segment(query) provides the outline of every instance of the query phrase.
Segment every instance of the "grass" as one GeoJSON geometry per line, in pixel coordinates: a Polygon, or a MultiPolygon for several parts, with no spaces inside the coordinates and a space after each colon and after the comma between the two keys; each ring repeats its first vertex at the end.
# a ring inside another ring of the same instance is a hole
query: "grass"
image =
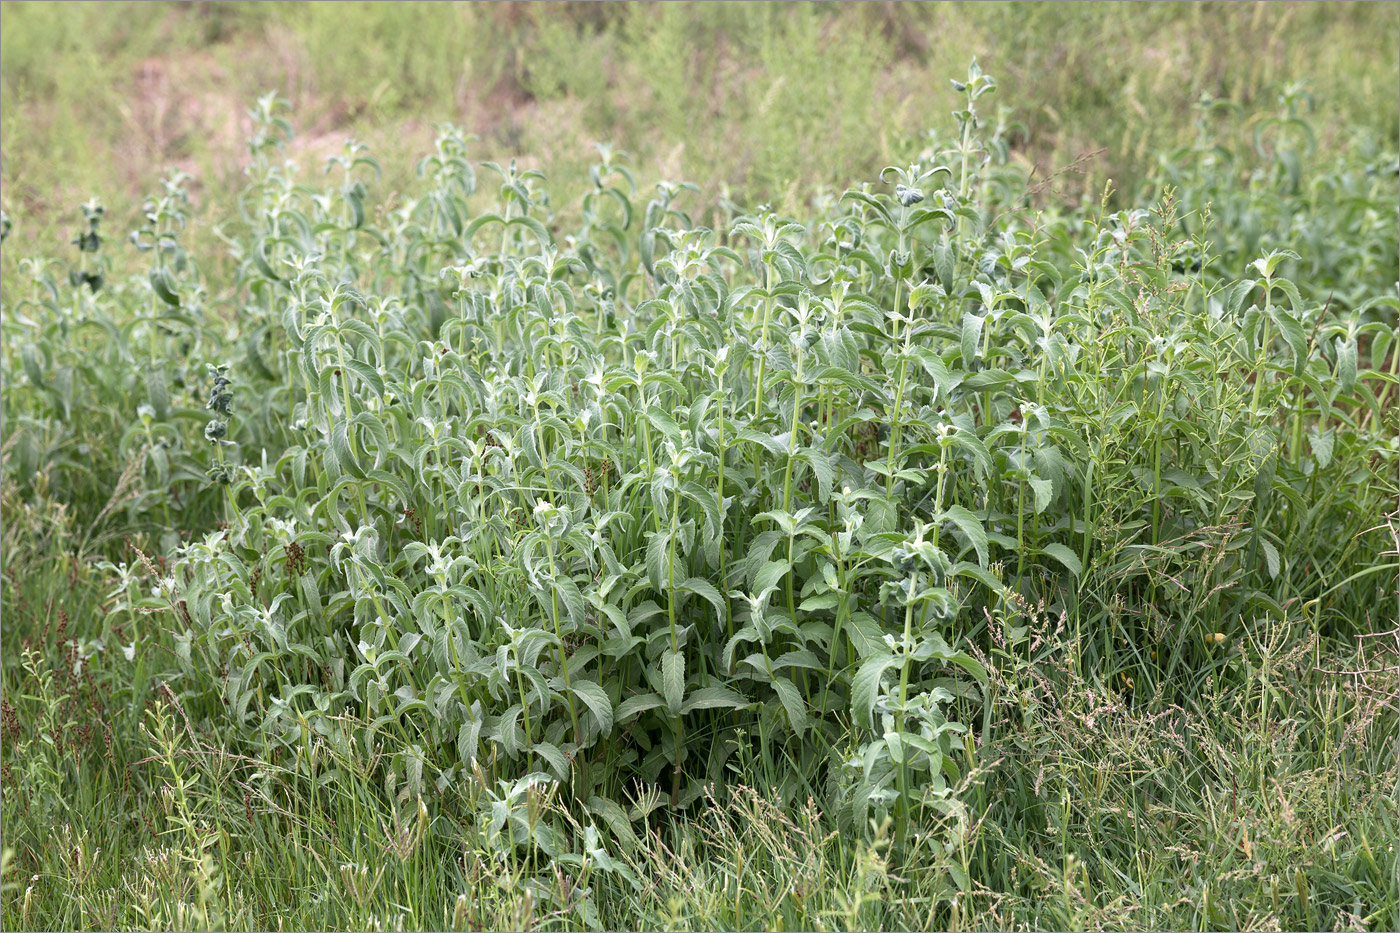
{"type": "Polygon", "coordinates": [[[0,184],[19,239],[32,251],[73,220],[72,207],[99,191],[122,222],[133,220],[149,180],[173,164],[199,178],[198,196],[219,213],[239,183],[247,102],[274,87],[289,96],[304,131],[293,152],[318,164],[349,135],[368,141],[390,167],[390,188],[407,185],[411,160],[432,143],[431,123],[449,119],[481,137],[480,158],[522,158],[571,188],[556,193],[571,203],[598,139],[632,153],[644,179],[691,179],[714,194],[794,212],[816,185],[836,189],[909,157],[909,142],[930,129],[946,134],[953,126],[938,93],[973,54],[1015,91],[1005,101],[1012,151],[1044,178],[1075,162],[1086,171],[1059,176],[1054,194],[1077,203],[1096,203],[1107,178],[1130,202],[1161,156],[1192,140],[1191,109],[1202,91],[1258,111],[1291,81],[1308,80],[1324,147],[1344,147],[1358,124],[1391,139],[1399,133],[1392,38],[1400,24],[1392,3],[1138,4],[1102,10],[1009,3],[839,5],[574,5],[544,9],[528,5],[400,4],[391,11],[376,4],[132,4],[7,2],[0,96],[5,121],[0,184]]]}
{"type": "Polygon", "coordinates": [[[1393,72],[1393,7],[1161,7],[1096,17],[1066,7],[572,7],[556,18],[518,7],[134,6],[119,24],[104,7],[6,4],[1,82],[7,126],[0,519],[3,523],[0,927],[28,928],[1391,929],[1397,927],[1397,430],[1395,110],[1354,64],[1316,61],[1297,33],[1349,35],[1393,72]],[[198,78],[263,56],[281,62],[297,111],[272,96],[221,101],[198,78]],[[84,56],[109,63],[113,85],[85,98],[71,75],[84,56]],[[485,139],[412,122],[451,109],[482,117],[485,139]],[[982,65],[947,67],[941,29],[987,48],[982,65]],[[1260,48],[1261,54],[1196,56],[1178,81],[1181,41],[1260,48]],[[13,36],[64,36],[53,59],[28,58],[13,36]],[[191,170],[151,186],[150,160],[175,154],[191,170]],[[45,200],[94,185],[116,192],[108,205],[45,200]],[[1054,176],[1043,167],[1102,142],[1109,152],[1054,176]],[[1143,54],[1094,56],[1126,29],[1143,54]],[[602,128],[633,153],[579,145],[602,128]],[[117,155],[120,120],[150,137],[117,155]],[[296,163],[333,156],[324,175],[296,163]]]}
{"type": "MultiPolygon", "coordinates": [[[[1203,695],[1189,710],[1154,697],[1132,703],[1073,674],[1070,648],[1046,619],[1038,669],[998,686],[998,724],[966,782],[967,815],[954,852],[926,851],[913,867],[891,866],[886,835],[855,842],[809,802],[786,803],[735,782],[685,822],[661,821],[611,856],[622,868],[580,879],[575,865],[536,888],[521,884],[529,864],[504,862],[468,828],[435,821],[419,834],[411,807],[396,808],[376,792],[369,762],[328,757],[318,768],[359,776],[316,790],[293,760],[244,759],[226,750],[219,736],[187,732],[177,707],[148,689],[149,709],[131,710],[114,671],[105,707],[76,706],[68,744],[7,758],[56,775],[6,781],[6,841],[11,847],[3,905],[6,928],[529,929],[581,923],[569,903],[584,888],[602,927],[641,929],[986,929],[1033,928],[1388,929],[1395,916],[1395,659],[1382,644],[1314,664],[1306,637],[1287,653],[1278,644],[1292,634],[1275,628],[1228,650],[1250,671],[1240,684],[1203,695]],[[14,789],[52,789],[17,805],[14,789]],[[959,891],[948,866],[966,870],[969,888],[959,891]],[[23,844],[42,832],[46,845],[23,844]]],[[[55,573],[26,574],[28,607],[6,603],[7,638],[43,613],[42,584],[55,584],[51,622],[60,607],[74,620],[100,610],[102,586],[82,571],[72,588],[55,573]]],[[[62,688],[63,649],[51,632],[34,678],[9,668],[6,694],[25,723],[37,721],[54,698],[37,687],[46,671],[62,688]],[[19,702],[11,683],[37,699],[19,702]]],[[[10,750],[33,735],[32,726],[5,735],[10,750]]]]}

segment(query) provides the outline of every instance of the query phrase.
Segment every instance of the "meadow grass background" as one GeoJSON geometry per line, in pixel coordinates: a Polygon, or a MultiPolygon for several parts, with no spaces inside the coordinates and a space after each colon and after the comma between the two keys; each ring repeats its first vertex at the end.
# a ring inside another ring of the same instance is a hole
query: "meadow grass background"
{"type": "Polygon", "coordinates": [[[546,170],[566,204],[594,155],[592,143],[605,140],[632,154],[640,179],[691,180],[714,196],[792,209],[822,186],[839,190],[907,153],[907,140],[951,129],[946,82],[976,56],[1007,90],[994,101],[1022,131],[1012,134],[1015,155],[1047,176],[1089,154],[1083,174],[1061,178],[1060,197],[1096,203],[1108,178],[1127,200],[1158,158],[1193,139],[1192,107],[1203,91],[1248,107],[1267,105],[1287,83],[1307,81],[1324,149],[1345,146],[1358,127],[1393,138],[1399,130],[1394,69],[1400,10],[1392,3],[1213,3],[527,4],[369,3],[291,4],[6,2],[0,58],[4,203],[23,242],[40,243],[52,224],[76,223],[76,205],[99,191],[118,217],[130,217],[155,174],[174,164],[196,176],[196,193],[213,200],[237,188],[252,99],[275,89],[292,103],[300,133],[292,153],[325,158],[350,135],[367,142],[400,183],[432,140],[434,124],[451,120],[480,138],[473,155],[546,170]]]}
{"type": "MultiPolygon", "coordinates": [[[[187,243],[212,281],[233,273],[210,219],[228,214],[246,162],[247,111],[256,95],[277,88],[292,102],[298,134],[289,151],[315,172],[349,135],[366,141],[386,169],[379,191],[406,188],[440,121],[454,121],[479,137],[470,155],[544,169],[559,211],[572,212],[601,139],[629,151],[640,182],[689,179],[716,198],[801,212],[818,192],[838,192],[917,150],[926,129],[945,139],[953,128],[947,83],[974,55],[998,78],[1013,163],[1055,180],[1035,196],[1055,208],[1096,204],[1111,179],[1110,206],[1138,205],[1158,165],[1196,138],[1193,105],[1206,92],[1244,107],[1241,146],[1284,88],[1305,80],[1321,152],[1344,153],[1363,136],[1394,142],[1400,130],[1400,4],[1014,4],[228,4],[8,2],[0,6],[0,201],[15,226],[0,262],[10,288],[19,257],[64,250],[89,196],[102,197],[117,244],[165,165],[189,171],[196,219],[187,243]]],[[[1053,615],[1030,608],[1024,640],[995,656],[993,734],[967,756],[972,831],[893,863],[887,837],[868,842],[838,833],[818,808],[773,800],[783,762],[746,761],[754,787],[704,807],[689,821],[654,820],[641,844],[613,853],[644,885],[597,875],[595,901],[610,928],[1010,928],[1393,929],[1398,925],[1394,604],[1342,636],[1325,637],[1284,621],[1231,635],[1228,688],[1209,675],[1135,703],[1079,665],[1081,648],[1053,615]]],[[[34,513],[13,484],[4,491],[4,741],[36,751],[5,759],[2,928],[524,928],[578,925],[579,914],[552,911],[533,862],[502,860],[451,835],[437,835],[372,785],[322,792],[298,778],[302,763],[224,753],[139,666],[92,662],[76,675],[68,639],[100,630],[113,585],[74,551],[120,548],[120,528],[93,545],[60,514],[34,513]]],[[[1394,564],[1394,519],[1375,514],[1374,562],[1394,564]]],[[[318,762],[354,773],[361,761],[318,762]]]]}

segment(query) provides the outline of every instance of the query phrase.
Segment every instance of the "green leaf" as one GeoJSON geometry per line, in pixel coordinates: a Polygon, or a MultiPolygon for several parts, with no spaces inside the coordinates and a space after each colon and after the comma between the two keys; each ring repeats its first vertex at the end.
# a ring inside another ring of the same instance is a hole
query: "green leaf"
{"type": "Polygon", "coordinates": [[[970,370],[973,362],[977,356],[978,345],[985,320],[985,318],[976,314],[968,313],[963,316],[961,330],[961,349],[964,369],[970,370]]]}
{"type": "Polygon", "coordinates": [[[878,621],[868,613],[861,611],[852,612],[843,630],[850,638],[858,656],[866,659],[889,652],[883,638],[884,633],[878,621]]]}
{"type": "Polygon", "coordinates": [[[680,428],[674,419],[667,413],[656,406],[649,406],[645,412],[645,416],[651,424],[657,428],[668,439],[679,446],[681,442],[680,428]]]}
{"type": "Polygon", "coordinates": [[[818,671],[824,670],[824,666],[811,651],[804,648],[799,648],[788,651],[772,662],[772,669],[776,670],[786,667],[800,667],[818,671]]]}
{"type": "Polygon", "coordinates": [[[1260,543],[1265,554],[1266,568],[1270,579],[1277,578],[1280,568],[1281,563],[1279,553],[1274,545],[1266,538],[1260,537],[1260,543]]]}
{"type": "Polygon", "coordinates": [[[31,383],[42,388],[46,388],[48,384],[36,350],[32,345],[24,345],[21,350],[21,358],[25,372],[31,383]]]}
{"type": "Polygon", "coordinates": [[[1237,282],[1227,293],[1225,301],[1225,308],[1233,316],[1238,317],[1245,305],[1248,298],[1258,283],[1254,280],[1248,279],[1237,282]]]}
{"type": "Polygon", "coordinates": [[[1016,375],[1005,370],[997,369],[983,369],[964,378],[962,384],[965,388],[977,391],[993,391],[1010,385],[1016,381],[1016,375]]]}
{"type": "Polygon", "coordinates": [[[1028,481],[1033,491],[1034,499],[1034,509],[1036,514],[1042,514],[1050,504],[1053,493],[1053,481],[1032,476],[1028,481]]]}
{"type": "Polygon", "coordinates": [[[583,679],[574,679],[571,683],[571,691],[582,700],[598,721],[601,733],[607,737],[613,731],[614,713],[612,704],[605,689],[594,681],[583,679]]]}
{"type": "Polygon", "coordinates": [[[381,399],[384,395],[384,383],[382,378],[376,370],[368,364],[356,359],[347,359],[344,366],[355,374],[381,399]]]}
{"type": "Polygon", "coordinates": [[[808,719],[805,704],[796,686],[784,676],[773,679],[772,684],[784,708],[788,714],[790,724],[799,738],[804,734],[808,724],[808,719]]]}
{"type": "Polygon", "coordinates": [[[949,245],[939,243],[932,248],[932,255],[935,272],[940,282],[946,290],[951,291],[954,285],[955,265],[953,251],[949,245]]]}
{"type": "Polygon", "coordinates": [[[700,709],[741,709],[750,704],[740,694],[726,686],[714,685],[695,690],[685,699],[680,712],[684,714],[700,709]]]}
{"type": "Polygon", "coordinates": [[[619,804],[609,798],[594,795],[588,798],[587,809],[602,819],[619,843],[629,852],[635,851],[643,844],[633,831],[625,809],[619,804]]]}
{"type": "Polygon", "coordinates": [[[1062,543],[1052,543],[1041,548],[1041,553],[1054,558],[1073,574],[1077,578],[1081,576],[1083,569],[1079,558],[1072,550],[1062,543]]]}
{"type": "Polygon", "coordinates": [[[616,709],[614,721],[619,724],[630,720],[643,712],[663,706],[667,703],[662,697],[654,693],[646,693],[630,697],[619,704],[616,709]]]}
{"type": "Polygon", "coordinates": [[[945,645],[940,644],[933,653],[934,657],[956,665],[971,673],[978,682],[985,684],[988,678],[988,673],[985,667],[974,658],[964,652],[954,650],[945,645]]]}
{"type": "Polygon", "coordinates": [[[343,318],[336,326],[341,333],[351,333],[361,338],[372,350],[376,358],[382,359],[383,355],[382,342],[375,330],[363,321],[355,318],[343,318]]]}
{"type": "Polygon", "coordinates": [[[823,502],[827,501],[830,497],[835,474],[829,455],[815,448],[805,448],[798,452],[798,457],[810,465],[818,484],[818,499],[823,502]]]}
{"type": "Polygon", "coordinates": [[[668,711],[674,716],[679,716],[682,711],[682,702],[685,690],[685,664],[683,655],[669,648],[662,656],[661,667],[663,690],[668,711]]]}
{"type": "Polygon", "coordinates": [[[994,593],[1002,593],[1006,587],[1003,582],[993,575],[991,571],[983,568],[975,563],[967,561],[959,561],[953,568],[952,572],[954,576],[963,576],[979,581],[989,588],[994,593]]]}
{"type": "Polygon", "coordinates": [[[660,593],[665,591],[664,582],[667,578],[666,569],[667,548],[670,538],[670,531],[666,530],[649,533],[645,562],[648,578],[654,590],[660,593]]]}
{"type": "Polygon", "coordinates": [[[873,720],[872,713],[879,689],[880,681],[885,671],[898,663],[899,659],[893,654],[886,653],[873,656],[863,662],[852,681],[852,709],[856,722],[865,729],[873,729],[873,720]]]}
{"type": "Polygon", "coordinates": [[[151,269],[149,276],[150,283],[156,295],[167,305],[173,307],[179,307],[180,300],[168,271],[162,268],[151,269]]]}
{"type": "Polygon", "coordinates": [[[147,393],[147,399],[156,414],[157,420],[164,421],[169,417],[170,409],[170,399],[164,369],[157,366],[151,366],[146,369],[145,378],[147,393]]]}
{"type": "Polygon", "coordinates": [[[953,505],[944,512],[943,518],[952,521],[970,541],[978,556],[979,564],[985,568],[989,563],[988,541],[985,529],[981,522],[970,510],[960,505],[953,505]]]}
{"type": "Polygon", "coordinates": [[[559,779],[563,780],[567,779],[569,768],[568,759],[558,747],[548,741],[542,741],[533,746],[532,751],[537,754],[546,761],[559,779]]]}
{"type": "Polygon", "coordinates": [[[961,373],[955,376],[948,370],[941,357],[930,348],[923,346],[914,346],[911,351],[926,372],[933,381],[939,395],[946,398],[953,388],[960,384],[963,378],[961,373]]]}
{"type": "Polygon", "coordinates": [[[1307,350],[1307,336],[1302,326],[1292,313],[1277,305],[1272,305],[1269,309],[1269,315],[1277,327],[1281,336],[1289,348],[1295,366],[1302,363],[1305,358],[1307,350]]]}
{"type": "Polygon", "coordinates": [[[333,456],[342,472],[347,473],[356,478],[363,478],[364,474],[353,453],[348,435],[345,421],[337,420],[332,426],[330,434],[330,446],[333,456]]]}
{"type": "Polygon", "coordinates": [[[580,626],[584,623],[586,603],[584,598],[573,579],[565,576],[555,576],[552,581],[561,600],[565,606],[571,622],[575,626],[580,626]]]}
{"type": "Polygon", "coordinates": [[[827,592],[807,597],[798,605],[798,609],[803,612],[813,612],[834,609],[838,603],[837,593],[827,592]]]}
{"type": "Polygon", "coordinates": [[[758,572],[755,578],[754,587],[756,593],[761,594],[777,587],[784,577],[792,567],[787,560],[773,560],[767,562],[758,572]]]}
{"type": "MultiPolygon", "coordinates": [[[[1302,300],[1296,285],[1288,279],[1278,279],[1272,283],[1272,287],[1284,292],[1289,300],[1289,307],[1294,317],[1302,312],[1302,300]]],[[[1297,259],[1296,254],[1293,258],[1297,259]]]]}
{"type": "Polygon", "coordinates": [[[1311,449],[1319,469],[1326,469],[1332,460],[1335,438],[1335,428],[1329,428],[1325,431],[1320,433],[1312,432],[1309,437],[1311,449]]]}
{"type": "Polygon", "coordinates": [[[884,732],[883,739],[890,755],[890,759],[897,765],[903,765],[905,756],[904,751],[903,734],[895,731],[884,732]]]}
{"type": "Polygon", "coordinates": [[[266,257],[267,241],[263,239],[255,242],[251,250],[249,251],[255,266],[262,275],[272,281],[276,282],[281,280],[269,263],[266,257]]]}
{"type": "Polygon", "coordinates": [[[678,590],[695,594],[707,600],[715,610],[718,623],[722,625],[725,621],[725,614],[726,602],[714,585],[703,579],[692,576],[677,586],[678,590]]]}
{"type": "Polygon", "coordinates": [[[986,477],[992,470],[992,459],[989,451],[983,441],[970,430],[958,430],[952,437],[954,444],[967,452],[971,457],[981,477],[986,477]]]}
{"type": "Polygon", "coordinates": [[[1338,337],[1335,343],[1337,359],[1337,376],[1343,391],[1349,394],[1354,388],[1357,380],[1358,366],[1358,350],[1356,338],[1352,336],[1347,338],[1338,337]]]}
{"type": "Polygon", "coordinates": [[[458,731],[457,746],[460,761],[464,764],[469,764],[476,759],[478,753],[479,739],[482,724],[480,720],[474,720],[462,724],[458,731]]]}

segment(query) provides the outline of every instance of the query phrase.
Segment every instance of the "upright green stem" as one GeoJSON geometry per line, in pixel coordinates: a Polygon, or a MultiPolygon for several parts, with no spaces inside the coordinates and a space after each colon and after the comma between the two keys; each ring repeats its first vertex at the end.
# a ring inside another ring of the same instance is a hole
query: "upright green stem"
{"type": "Polygon", "coordinates": [[[1271,283],[1265,281],[1266,290],[1263,326],[1263,335],[1258,358],[1255,369],[1255,381],[1252,399],[1251,410],[1256,421],[1260,414],[1260,405],[1263,386],[1266,379],[1266,369],[1268,352],[1272,341],[1271,297],[1272,293],[1271,283]]]}
{"type": "MultiPolygon", "coordinates": [[[[230,481],[223,484],[227,499],[234,518],[236,519],[240,528],[244,527],[243,517],[233,494],[230,481]]],[[[221,442],[216,440],[215,445],[216,456],[221,469],[221,474],[227,479],[227,475],[223,469],[226,465],[221,442]]]]}
{"type": "MultiPolygon", "coordinates": [[[[1081,550],[1080,559],[1081,567],[1088,568],[1089,564],[1089,554],[1093,531],[1092,517],[1093,495],[1093,484],[1095,460],[1091,458],[1085,461],[1084,471],[1082,509],[1084,530],[1081,540],[1081,550]]],[[[1085,575],[1083,579],[1087,580],[1089,576],[1085,575]]]]}
{"type": "MultiPolygon", "coordinates": [[[[968,119],[963,124],[960,148],[961,158],[961,173],[959,191],[959,207],[964,206],[968,195],[970,181],[969,162],[971,139],[972,119],[968,119]]],[[[964,222],[964,217],[960,213],[957,218],[957,240],[961,242],[964,222]]],[[[969,100],[969,111],[972,104],[969,100]]]]}
{"type": "Polygon", "coordinates": [[[1020,434],[1021,438],[1020,465],[1018,484],[1017,511],[1017,570],[1016,587],[1018,591],[1022,580],[1025,558],[1024,521],[1025,508],[1026,466],[1026,426],[1023,418],[1020,434]]]}
{"type": "MultiPolygon", "coordinates": [[[[551,586],[551,610],[553,625],[556,637],[560,667],[565,686],[565,691],[576,743],[582,748],[584,738],[580,730],[576,704],[573,695],[567,655],[559,619],[558,590],[557,586],[551,586]]],[[[552,540],[546,537],[545,542],[552,581],[557,573],[552,540]]]]}
{"type": "Polygon", "coordinates": [[[892,495],[898,450],[902,435],[902,409],[907,373],[907,358],[910,351],[913,327],[911,321],[906,323],[904,344],[901,354],[894,406],[891,418],[891,433],[888,462],[889,470],[886,481],[886,496],[892,495]]]}
{"type": "Polygon", "coordinates": [[[1154,455],[1154,468],[1152,514],[1153,544],[1160,543],[1161,521],[1161,502],[1162,448],[1163,444],[1162,423],[1166,401],[1166,391],[1167,373],[1162,373],[1158,380],[1158,403],[1156,417],[1153,425],[1154,455]]]}
{"type": "MultiPolygon", "coordinates": [[[[340,366],[340,382],[344,407],[344,417],[347,423],[347,439],[350,446],[352,457],[354,454],[355,438],[352,432],[351,415],[353,408],[349,387],[349,371],[346,365],[343,343],[337,338],[336,344],[337,356],[340,366]]],[[[355,490],[361,523],[369,524],[370,520],[363,485],[359,483],[354,483],[355,490]]]]}
{"type": "MultiPolygon", "coordinates": [[[[655,470],[647,416],[645,412],[645,397],[639,385],[639,403],[641,407],[639,422],[640,422],[647,466],[648,490],[655,475],[655,470]]],[[[655,509],[649,508],[652,518],[653,530],[660,532],[660,517],[655,509]]]]}
{"type": "Polygon", "coordinates": [[[668,542],[668,594],[667,605],[671,647],[672,651],[679,651],[675,603],[675,553],[679,510],[674,500],[671,504],[672,518],[668,542]]]}
{"type": "MultiPolygon", "coordinates": [[[[898,838],[903,843],[909,816],[908,797],[908,770],[907,765],[909,750],[903,747],[902,740],[905,717],[904,708],[907,703],[908,687],[912,664],[912,658],[907,654],[901,668],[899,694],[900,708],[896,714],[895,733],[900,734],[902,754],[898,774],[900,817],[898,828],[898,838]]],[[[910,592],[910,598],[907,602],[904,623],[904,645],[907,652],[912,639],[913,600],[910,592]]]]}
{"type": "Polygon", "coordinates": [[[935,521],[932,531],[932,542],[935,547],[938,546],[947,469],[947,457],[949,442],[946,436],[940,436],[940,456],[937,468],[934,513],[939,519],[935,521]]]}
{"type": "MultiPolygon", "coordinates": [[[[679,510],[674,500],[671,504],[672,518],[668,548],[669,552],[668,569],[668,598],[667,602],[671,647],[673,653],[679,654],[678,635],[675,608],[675,552],[679,510]]],[[[672,785],[672,806],[677,806],[679,797],[682,755],[684,747],[684,727],[682,717],[677,713],[673,718],[673,730],[675,737],[674,767],[672,785]]]]}
{"type": "MultiPolygon", "coordinates": [[[[718,440],[718,448],[717,452],[718,468],[717,501],[720,526],[717,530],[719,554],[719,580],[726,593],[728,585],[726,569],[724,514],[725,464],[726,457],[724,409],[725,405],[725,398],[723,382],[723,371],[719,375],[719,389],[717,397],[719,409],[718,440]]],[[[734,633],[732,609],[727,598],[725,600],[726,620],[728,637],[732,640],[734,633]]]]}
{"type": "MultiPolygon", "coordinates": [[[[787,461],[784,482],[783,511],[790,515],[792,503],[792,482],[797,444],[798,426],[802,400],[802,355],[799,350],[795,361],[796,377],[794,384],[794,395],[787,461]]],[[[796,625],[796,613],[793,574],[791,568],[785,579],[785,592],[789,616],[796,625]]],[[[790,534],[788,545],[788,557],[790,568],[794,557],[795,543],[795,536],[790,534]]]]}
{"type": "Polygon", "coordinates": [[[760,337],[758,370],[755,387],[754,408],[754,418],[756,422],[760,416],[762,404],[769,330],[772,306],[771,287],[771,265],[764,261],[764,283],[765,291],[763,320],[760,337]]]}
{"type": "Polygon", "coordinates": [[[834,676],[836,655],[839,647],[843,623],[850,613],[849,602],[850,595],[848,591],[845,563],[840,553],[838,533],[833,529],[831,533],[831,548],[836,561],[836,573],[841,592],[828,649],[828,662],[823,687],[820,715],[825,716],[830,685],[834,676]]]}

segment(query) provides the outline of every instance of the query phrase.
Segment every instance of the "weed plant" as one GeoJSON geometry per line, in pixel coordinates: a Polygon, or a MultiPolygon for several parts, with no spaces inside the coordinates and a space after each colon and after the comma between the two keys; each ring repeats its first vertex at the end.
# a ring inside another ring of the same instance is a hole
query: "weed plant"
{"type": "Polygon", "coordinates": [[[718,230],[694,224],[702,195],[687,183],[640,188],[623,153],[603,147],[565,227],[540,172],[471,159],[471,139],[444,125],[411,193],[381,199],[378,164],[353,140],[311,180],[284,156],[292,128],[276,95],[258,100],[239,212],[218,226],[238,269],[227,288],[211,288],[187,248],[188,178],[173,172],[146,204],[133,259],[107,239],[99,203],[86,204],[73,260],[25,259],[6,285],[3,353],[5,613],[26,619],[29,646],[6,675],[6,844],[24,847],[2,895],[7,929],[44,917],[59,925],[258,926],[289,896],[273,878],[330,878],[337,890],[291,915],[309,925],[399,922],[447,926],[925,926],[1384,925],[1395,920],[1394,693],[1385,635],[1395,624],[1397,318],[1396,155],[1374,148],[1322,154],[1289,89],[1255,137],[1262,168],[1241,180],[1203,100],[1197,144],[1165,160],[1146,209],[1038,211],[984,109],[996,83],[976,66],[954,83],[956,134],[799,218],[734,207],[718,230]],[[114,826],[85,822],[83,803],[107,796],[135,803],[114,826]],[[47,625],[70,601],[94,621],[75,636],[47,625]],[[1245,856],[1173,849],[1182,831],[1245,856]],[[68,826],[57,856],[41,855],[34,833],[68,826]],[[1352,679],[1323,684],[1308,676],[1332,664],[1352,679]],[[1367,777],[1349,790],[1331,764],[1367,777]]]}

